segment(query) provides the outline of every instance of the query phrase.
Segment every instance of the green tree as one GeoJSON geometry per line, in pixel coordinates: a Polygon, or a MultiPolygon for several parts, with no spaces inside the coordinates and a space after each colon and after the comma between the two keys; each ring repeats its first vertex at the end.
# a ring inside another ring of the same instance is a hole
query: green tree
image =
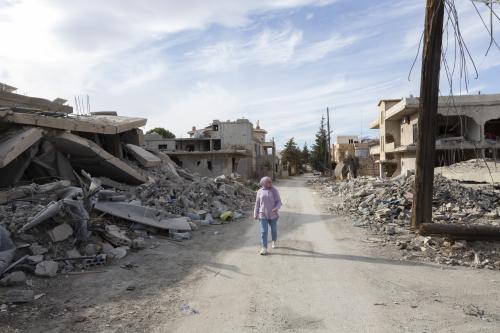
{"type": "Polygon", "coordinates": [[[313,168],[314,169],[321,172],[325,172],[327,163],[327,132],[325,128],[325,120],[322,116],[320,127],[316,135],[315,142],[312,148],[310,163],[313,168]]]}
{"type": "Polygon", "coordinates": [[[293,137],[289,139],[285,145],[284,149],[281,154],[282,156],[282,162],[289,165],[289,167],[294,167],[296,171],[302,170],[301,169],[301,162],[302,158],[300,149],[297,145],[293,137]]]}
{"type": "Polygon", "coordinates": [[[309,149],[307,145],[307,143],[305,143],[302,150],[301,155],[302,160],[301,163],[304,169],[305,169],[305,165],[309,164],[310,162],[310,154],[309,149]]]}
{"type": "Polygon", "coordinates": [[[164,128],[160,127],[157,127],[147,131],[146,135],[147,134],[156,133],[160,135],[164,138],[172,139],[176,138],[174,134],[168,130],[164,128]]]}

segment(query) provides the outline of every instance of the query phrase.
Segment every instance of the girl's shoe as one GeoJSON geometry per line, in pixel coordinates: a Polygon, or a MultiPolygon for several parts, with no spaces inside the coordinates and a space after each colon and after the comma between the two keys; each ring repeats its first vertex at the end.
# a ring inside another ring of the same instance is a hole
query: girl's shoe
{"type": "Polygon", "coordinates": [[[266,255],[267,253],[267,249],[266,248],[262,248],[260,252],[260,255],[266,255]]]}
{"type": "Polygon", "coordinates": [[[272,247],[273,249],[277,248],[277,241],[272,241],[272,247]]]}

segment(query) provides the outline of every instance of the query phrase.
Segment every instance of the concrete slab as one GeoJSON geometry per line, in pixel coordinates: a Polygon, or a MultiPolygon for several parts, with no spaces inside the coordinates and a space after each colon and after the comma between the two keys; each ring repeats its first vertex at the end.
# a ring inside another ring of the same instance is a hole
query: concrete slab
{"type": "Polygon", "coordinates": [[[118,116],[103,115],[89,116],[70,116],[64,117],[47,114],[18,112],[9,109],[7,110],[0,110],[0,122],[5,122],[43,127],[63,130],[103,134],[119,134],[145,125],[148,120],[144,118],[138,118],[118,116]]]}
{"type": "Polygon", "coordinates": [[[35,274],[39,276],[49,277],[53,277],[57,275],[58,267],[58,263],[54,261],[49,260],[47,261],[43,261],[37,264],[35,270],[35,274]]]}
{"type": "Polygon", "coordinates": [[[126,144],[125,147],[139,163],[145,167],[153,167],[157,166],[161,164],[161,159],[153,154],[142,148],[136,145],[130,144],[126,144]]]}
{"type": "Polygon", "coordinates": [[[57,149],[66,154],[70,155],[70,162],[78,173],[82,169],[88,172],[95,177],[103,176],[117,181],[135,185],[141,184],[147,181],[146,177],[120,159],[115,157],[93,142],[70,133],[62,133],[50,139],[57,149]]]}
{"type": "Polygon", "coordinates": [[[484,183],[496,184],[500,183],[500,162],[491,160],[475,159],[461,162],[449,166],[439,167],[435,168],[435,173],[452,180],[456,180],[461,182],[484,183]]]}
{"type": "Polygon", "coordinates": [[[100,201],[95,204],[94,208],[99,211],[134,222],[165,230],[191,231],[191,227],[188,222],[188,219],[185,217],[169,218],[165,212],[153,208],[136,205],[124,202],[114,202],[100,201]]]}
{"type": "Polygon", "coordinates": [[[34,97],[22,95],[7,91],[3,90],[0,90],[0,106],[5,107],[24,107],[33,108],[45,111],[59,112],[68,113],[72,113],[73,111],[72,107],[58,101],[65,101],[61,99],[56,99],[55,101],[51,101],[43,98],[34,97]]]}
{"type": "Polygon", "coordinates": [[[71,182],[67,180],[61,180],[55,182],[41,185],[33,183],[34,184],[19,186],[9,190],[4,191],[0,191],[0,204],[4,204],[10,201],[27,197],[29,198],[38,195],[59,190],[69,187],[71,184],[71,182]]]}
{"type": "Polygon", "coordinates": [[[48,233],[50,237],[53,242],[59,242],[65,240],[71,236],[73,235],[73,231],[72,227],[68,224],[64,223],[64,224],[59,225],[54,228],[48,232],[48,233]]]}
{"type": "Polygon", "coordinates": [[[23,128],[16,130],[9,133],[1,134],[5,139],[0,142],[0,168],[4,167],[41,139],[44,131],[40,128],[23,128]]]}

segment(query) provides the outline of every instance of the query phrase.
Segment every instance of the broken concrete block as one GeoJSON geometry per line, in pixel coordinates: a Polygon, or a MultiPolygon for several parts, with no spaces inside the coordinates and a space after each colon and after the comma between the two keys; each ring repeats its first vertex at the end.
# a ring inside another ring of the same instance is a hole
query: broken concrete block
{"type": "Polygon", "coordinates": [[[14,289],[10,289],[6,291],[5,291],[2,296],[2,301],[8,303],[23,303],[32,302],[34,299],[34,291],[32,290],[14,289]]]}
{"type": "Polygon", "coordinates": [[[132,242],[118,226],[114,225],[106,225],[105,230],[106,233],[105,236],[108,240],[116,246],[131,246],[132,242]]]}
{"type": "Polygon", "coordinates": [[[40,244],[34,243],[36,244],[32,244],[29,248],[30,252],[34,255],[42,255],[48,252],[48,249],[39,245],[40,244]]]}
{"type": "Polygon", "coordinates": [[[92,256],[97,254],[97,248],[96,244],[90,243],[85,246],[85,255],[88,256],[92,256]]]}
{"type": "Polygon", "coordinates": [[[391,209],[389,208],[383,208],[381,209],[380,209],[375,212],[375,216],[380,219],[384,218],[391,215],[391,209]]]}
{"type": "Polygon", "coordinates": [[[5,277],[0,280],[0,285],[4,286],[8,286],[21,285],[25,284],[27,278],[25,273],[21,271],[16,271],[6,275],[5,277]]]}
{"type": "Polygon", "coordinates": [[[136,145],[130,144],[126,144],[125,147],[133,156],[139,163],[145,167],[152,167],[157,166],[161,164],[161,159],[153,154],[142,148],[136,145]]]}
{"type": "Polygon", "coordinates": [[[187,240],[191,240],[192,238],[191,233],[189,232],[172,232],[170,234],[174,240],[179,241],[187,240]]]}
{"type": "Polygon", "coordinates": [[[38,263],[42,262],[44,260],[44,256],[42,255],[31,255],[33,256],[28,256],[27,259],[29,262],[37,264],[38,263]]]}
{"type": "Polygon", "coordinates": [[[53,242],[59,242],[65,240],[71,236],[72,234],[73,236],[73,231],[72,227],[68,224],[64,223],[54,228],[48,232],[49,235],[53,242]]]}
{"type": "Polygon", "coordinates": [[[112,257],[115,259],[120,259],[124,258],[127,254],[129,248],[124,246],[120,246],[122,247],[113,248],[111,251],[112,257]]]}
{"type": "Polygon", "coordinates": [[[81,255],[79,251],[75,248],[72,249],[67,251],[66,252],[66,257],[69,258],[76,258],[81,257],[81,255]]]}
{"type": "Polygon", "coordinates": [[[102,243],[102,252],[107,255],[110,259],[112,259],[114,258],[114,254],[113,252],[114,248],[111,244],[107,243],[102,243]]]}
{"type": "Polygon", "coordinates": [[[197,223],[192,222],[188,222],[191,227],[192,232],[193,231],[196,231],[198,228],[199,227],[195,224],[197,223]]]}
{"type": "Polygon", "coordinates": [[[137,238],[132,241],[132,248],[137,249],[142,249],[146,248],[147,245],[145,239],[141,237],[137,238]]]}
{"type": "Polygon", "coordinates": [[[39,276],[49,277],[53,277],[57,275],[58,267],[58,263],[54,261],[43,261],[39,263],[38,263],[35,270],[35,274],[39,276]]]}

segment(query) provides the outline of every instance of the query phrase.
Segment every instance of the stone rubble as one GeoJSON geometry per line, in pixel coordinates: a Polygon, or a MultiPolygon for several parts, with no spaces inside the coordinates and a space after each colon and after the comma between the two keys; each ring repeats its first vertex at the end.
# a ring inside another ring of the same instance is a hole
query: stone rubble
{"type": "MultiPolygon", "coordinates": [[[[425,237],[417,235],[410,231],[411,210],[412,206],[414,175],[402,175],[386,180],[369,177],[361,177],[345,181],[337,181],[319,177],[309,181],[329,202],[328,209],[332,212],[350,216],[353,220],[353,226],[367,228],[381,236],[384,242],[394,243],[402,252],[405,259],[417,259],[444,264],[470,266],[478,268],[500,269],[500,243],[477,241],[472,242],[447,240],[441,237],[425,237]]],[[[433,210],[433,222],[438,223],[476,224],[500,226],[500,190],[491,185],[485,185],[470,187],[436,174],[434,181],[433,210]]]]}
{"type": "Polygon", "coordinates": [[[0,302],[33,302],[33,287],[28,285],[27,275],[33,274],[41,278],[48,278],[74,271],[81,271],[101,266],[112,260],[119,260],[127,256],[130,252],[152,247],[157,235],[163,234],[175,241],[189,241],[193,236],[193,232],[202,226],[230,222],[221,220],[222,213],[230,212],[234,220],[241,219],[252,206],[255,195],[255,186],[252,182],[242,183],[230,177],[222,176],[214,178],[201,177],[168,163],[162,163],[159,167],[142,170],[148,177],[149,181],[139,186],[105,186],[89,176],[90,185],[82,182],[82,187],[69,187],[46,193],[42,196],[34,197],[20,198],[0,205],[0,226],[4,227],[17,248],[12,262],[22,259],[18,265],[0,274],[2,288],[14,285],[23,287],[23,291],[14,290],[5,300],[0,297],[0,302]],[[172,221],[187,223],[189,231],[159,229],[146,225],[100,212],[92,207],[99,200],[124,202],[145,207],[152,207],[154,212],[160,211],[172,221]],[[44,214],[48,207],[62,207],[56,213],[52,212],[41,222],[29,228],[24,227],[35,218],[44,214]],[[74,214],[79,208],[84,208],[84,213],[74,214]],[[72,202],[77,204],[65,205],[60,202],[72,202]]]}

